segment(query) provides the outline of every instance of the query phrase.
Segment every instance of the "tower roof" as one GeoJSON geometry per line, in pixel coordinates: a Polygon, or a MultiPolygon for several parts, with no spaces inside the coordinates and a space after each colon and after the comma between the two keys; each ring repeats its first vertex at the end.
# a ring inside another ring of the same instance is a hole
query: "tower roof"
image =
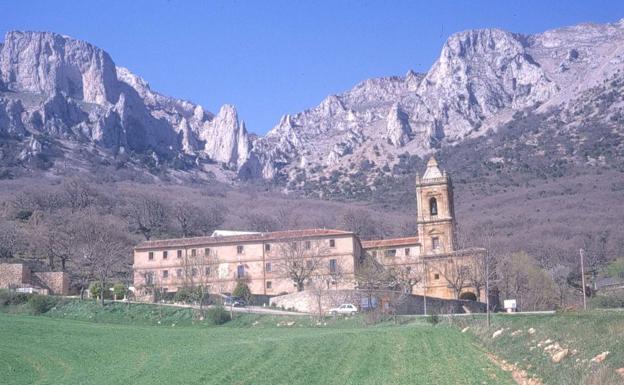
{"type": "Polygon", "coordinates": [[[424,180],[427,179],[431,179],[440,178],[444,176],[440,169],[439,170],[438,164],[435,158],[432,156],[429,160],[427,164],[427,167],[422,179],[424,180]]]}

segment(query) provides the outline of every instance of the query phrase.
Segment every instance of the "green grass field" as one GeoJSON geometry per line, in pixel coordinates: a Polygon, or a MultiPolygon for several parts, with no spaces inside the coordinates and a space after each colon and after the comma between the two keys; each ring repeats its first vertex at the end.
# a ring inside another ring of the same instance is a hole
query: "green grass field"
{"type": "Polygon", "coordinates": [[[480,315],[472,317],[457,318],[454,322],[461,328],[470,325],[470,334],[477,336],[485,348],[509,362],[517,363],[548,385],[624,385],[624,378],[616,373],[616,369],[624,368],[624,311],[597,310],[592,312],[566,313],[547,315],[510,315],[498,314],[493,317],[492,327],[488,329],[484,325],[484,317],[480,315]],[[543,348],[556,343],[568,350],[569,354],[557,364],[552,361],[552,353],[543,348]],[[602,363],[591,363],[592,358],[605,351],[610,352],[602,363]],[[500,337],[492,338],[493,332],[504,329],[500,337]],[[534,331],[532,335],[528,332],[532,327],[534,331]]]}
{"type": "Polygon", "coordinates": [[[474,338],[450,326],[434,326],[421,322],[398,325],[359,326],[350,320],[316,328],[308,321],[296,321],[295,325],[277,327],[274,317],[244,316],[224,326],[190,325],[186,326],[154,325],[84,321],[72,319],[0,313],[0,384],[291,384],[434,384],[438,385],[485,384],[513,384],[509,374],[496,367],[474,343],[474,338]]]}

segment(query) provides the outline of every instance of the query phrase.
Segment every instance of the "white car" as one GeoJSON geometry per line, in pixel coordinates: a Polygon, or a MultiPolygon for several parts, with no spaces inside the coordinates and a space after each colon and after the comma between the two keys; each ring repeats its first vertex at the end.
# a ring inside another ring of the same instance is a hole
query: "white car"
{"type": "Polygon", "coordinates": [[[341,304],[339,307],[330,309],[329,312],[332,315],[342,314],[345,315],[355,315],[358,311],[357,307],[355,305],[351,304],[341,304]]]}

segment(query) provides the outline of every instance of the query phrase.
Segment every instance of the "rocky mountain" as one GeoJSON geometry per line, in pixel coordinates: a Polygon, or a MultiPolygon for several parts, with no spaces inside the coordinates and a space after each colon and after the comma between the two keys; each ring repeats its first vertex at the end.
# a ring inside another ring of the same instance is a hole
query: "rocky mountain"
{"type": "Polygon", "coordinates": [[[85,42],[52,33],[28,32],[9,32],[0,48],[0,177],[11,177],[34,167],[60,173],[68,167],[90,169],[108,167],[114,171],[131,169],[157,176],[185,175],[196,181],[216,178],[225,181],[265,180],[291,191],[301,191],[316,196],[365,197],[392,186],[398,175],[411,174],[424,156],[436,151],[442,160],[461,165],[481,164],[471,171],[476,175],[506,165],[514,169],[541,173],[553,164],[607,165],[617,169],[624,161],[621,151],[622,117],[621,85],[624,80],[624,20],[610,24],[584,24],[526,36],[495,29],[471,30],[450,35],[436,61],[425,74],[408,71],[406,75],[365,80],[344,93],[328,96],[317,107],[285,116],[264,136],[250,135],[233,106],[224,105],[216,115],[191,102],[168,97],[151,90],[147,82],[125,68],[116,66],[107,53],[85,42]],[[603,148],[607,142],[611,152],[601,157],[594,149],[603,148]]]}
{"type": "MultiPolygon", "coordinates": [[[[346,189],[375,187],[383,177],[392,175],[395,168],[404,165],[406,157],[418,157],[445,148],[453,148],[469,139],[482,138],[530,112],[548,120],[550,115],[567,116],[570,120],[558,119],[560,131],[577,135],[582,116],[572,112],[587,104],[587,93],[601,87],[608,93],[612,82],[624,78],[624,19],[616,23],[601,25],[587,24],[557,29],[534,35],[522,35],[495,29],[473,30],[457,33],[448,38],[438,59],[426,73],[420,74],[410,71],[405,76],[366,80],[344,93],[327,97],[317,107],[284,117],[267,135],[255,141],[248,161],[241,169],[240,176],[272,179],[285,183],[291,190],[302,189],[309,192],[330,190],[341,184],[346,189]]],[[[609,117],[621,110],[621,105],[615,102],[598,119],[609,126],[619,125],[609,117]]]]}
{"type": "Polygon", "coordinates": [[[108,156],[112,159],[136,160],[139,168],[147,164],[199,170],[208,170],[216,161],[222,168],[235,170],[246,161],[250,150],[250,141],[244,122],[240,121],[234,106],[224,105],[216,115],[193,103],[168,97],[152,91],[147,82],[125,68],[117,67],[106,52],[88,43],[53,33],[16,31],[7,33],[0,49],[0,138],[0,163],[9,167],[28,166],[29,162],[37,161],[46,168],[51,168],[61,160],[81,158],[80,152],[90,148],[100,157],[108,156]]]}

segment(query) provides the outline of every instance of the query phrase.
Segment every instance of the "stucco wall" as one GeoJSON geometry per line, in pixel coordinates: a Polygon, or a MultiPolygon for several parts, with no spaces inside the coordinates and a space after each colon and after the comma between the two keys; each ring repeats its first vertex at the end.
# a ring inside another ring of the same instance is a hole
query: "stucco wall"
{"type": "MultiPolygon", "coordinates": [[[[260,295],[277,295],[284,292],[289,293],[296,290],[294,283],[281,267],[284,263],[284,248],[287,243],[279,240],[252,242],[234,242],[230,244],[224,244],[187,247],[143,249],[135,250],[133,267],[134,275],[134,287],[141,288],[145,286],[145,273],[154,274],[156,283],[171,292],[175,292],[189,283],[189,263],[194,267],[201,261],[201,266],[210,268],[210,275],[202,276],[198,271],[198,279],[209,284],[211,292],[230,293],[237,283],[237,270],[240,265],[244,268],[245,275],[244,279],[253,294],[260,295]],[[240,254],[236,248],[240,246],[244,247],[240,254]],[[271,270],[267,271],[267,264],[271,264],[271,270]],[[209,247],[210,258],[205,253],[209,247]],[[191,256],[195,252],[196,260],[191,256]],[[167,257],[163,258],[165,250],[167,257]],[[165,278],[164,271],[168,271],[165,278]]],[[[311,241],[313,250],[310,254],[321,259],[319,272],[328,273],[331,259],[335,259],[344,279],[337,283],[338,288],[352,287],[356,256],[359,251],[359,244],[352,235],[335,235],[304,239],[297,242],[311,241]],[[330,239],[334,242],[334,247],[329,247],[330,239]],[[318,248],[318,255],[314,252],[318,248]]]]}

